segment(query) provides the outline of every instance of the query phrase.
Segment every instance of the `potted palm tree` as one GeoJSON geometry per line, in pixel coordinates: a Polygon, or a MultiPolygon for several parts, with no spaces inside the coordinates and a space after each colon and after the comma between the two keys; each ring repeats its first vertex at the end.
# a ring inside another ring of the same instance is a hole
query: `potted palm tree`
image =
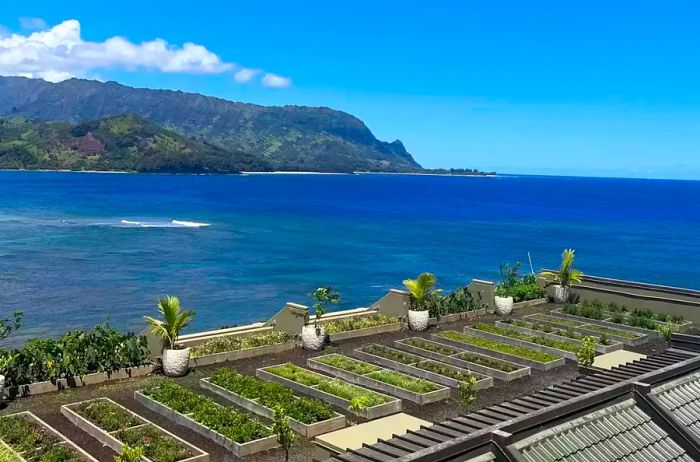
{"type": "Polygon", "coordinates": [[[562,261],[558,272],[543,272],[542,276],[552,279],[554,291],[553,300],[557,303],[566,303],[569,298],[569,289],[573,284],[581,282],[583,275],[581,271],[573,268],[575,253],[575,249],[565,249],[562,253],[562,261]]]}
{"type": "Polygon", "coordinates": [[[184,375],[188,371],[190,348],[177,349],[177,340],[181,330],[190,324],[195,315],[194,310],[181,310],[180,301],[177,297],[171,296],[158,298],[157,307],[162,319],[158,319],[148,316],[144,317],[151,328],[151,332],[155,335],[160,336],[163,340],[162,363],[163,371],[166,376],[177,377],[184,375]]]}
{"type": "Polygon", "coordinates": [[[434,274],[430,273],[422,273],[415,279],[407,279],[403,281],[404,286],[408,289],[410,294],[409,299],[408,322],[410,329],[414,331],[423,331],[427,329],[429,322],[430,315],[429,310],[429,303],[432,297],[439,295],[442,291],[439,289],[434,289],[436,282],[436,278],[434,274]]]}
{"type": "Polygon", "coordinates": [[[305,324],[302,328],[301,338],[303,346],[306,350],[318,351],[322,349],[325,343],[325,332],[323,327],[319,323],[320,319],[327,311],[328,304],[336,304],[340,303],[340,294],[333,289],[331,286],[318,288],[308,295],[314,300],[313,308],[314,307],[315,316],[313,326],[309,322],[309,312],[306,313],[305,324]]]}

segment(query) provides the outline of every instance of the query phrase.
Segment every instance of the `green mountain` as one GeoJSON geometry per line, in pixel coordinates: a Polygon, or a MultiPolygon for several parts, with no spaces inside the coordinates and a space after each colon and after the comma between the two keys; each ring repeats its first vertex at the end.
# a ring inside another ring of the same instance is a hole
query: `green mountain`
{"type": "Polygon", "coordinates": [[[201,141],[187,139],[173,131],[162,128],[140,117],[132,115],[123,115],[77,124],[58,122],[37,122],[18,117],[0,120],[0,168],[49,169],[155,172],[219,173],[269,169],[269,165],[248,153],[227,150],[201,141]]]}
{"type": "MultiPolygon", "coordinates": [[[[60,136],[66,129],[73,134],[89,120],[95,126],[129,120],[141,128],[133,127],[135,137],[129,154],[121,148],[118,139],[110,138],[110,129],[94,130],[93,135],[108,145],[105,155],[110,158],[93,161],[111,170],[113,165],[132,165],[128,170],[163,171],[176,166],[178,171],[227,171],[228,167],[274,170],[304,170],[326,172],[372,171],[401,172],[418,171],[422,168],[405,149],[399,140],[389,143],[378,140],[360,119],[346,113],[328,108],[291,106],[271,107],[240,103],[180,91],[137,89],[114,83],[73,79],[54,84],[42,80],[17,77],[0,77],[0,117],[10,118],[17,117],[44,122],[64,122],[79,125],[69,128],[60,124],[35,125],[33,130],[54,135],[61,139],[58,160],[65,154],[65,142],[60,136]],[[159,157],[154,150],[163,148],[163,144],[149,145],[140,141],[159,137],[177,140],[178,146],[166,146],[171,150],[159,157]],[[102,119],[131,113],[151,122],[147,123],[141,119],[102,119]],[[198,153],[181,161],[175,158],[185,152],[198,153]],[[167,130],[157,135],[158,126],[167,130]]],[[[65,162],[78,168],[93,160],[82,158],[65,162]]],[[[46,141],[37,144],[43,146],[41,161],[47,161],[46,141]]],[[[13,151],[14,163],[28,155],[13,151]]]]}

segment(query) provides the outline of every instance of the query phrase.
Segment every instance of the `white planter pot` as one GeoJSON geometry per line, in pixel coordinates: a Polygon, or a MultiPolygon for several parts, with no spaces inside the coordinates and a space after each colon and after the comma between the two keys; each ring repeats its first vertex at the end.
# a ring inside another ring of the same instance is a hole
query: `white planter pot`
{"type": "Polygon", "coordinates": [[[553,299],[555,303],[563,304],[568,302],[569,294],[569,286],[555,285],[553,287],[553,299]]]}
{"type": "Polygon", "coordinates": [[[413,331],[418,331],[418,332],[427,330],[429,322],[429,310],[420,311],[408,310],[408,319],[409,329],[413,331]]]}
{"type": "Polygon", "coordinates": [[[502,316],[507,316],[511,314],[513,309],[514,301],[513,297],[505,297],[495,296],[495,308],[497,313],[502,316]]]}
{"type": "Polygon", "coordinates": [[[323,349],[325,342],[325,331],[323,327],[319,327],[320,331],[317,333],[317,328],[313,325],[307,325],[302,327],[301,339],[304,349],[314,351],[319,351],[323,349]]]}
{"type": "Polygon", "coordinates": [[[188,372],[189,364],[190,348],[186,348],[178,350],[168,349],[164,349],[162,355],[162,361],[163,373],[169,377],[179,377],[184,375],[188,372]]]}

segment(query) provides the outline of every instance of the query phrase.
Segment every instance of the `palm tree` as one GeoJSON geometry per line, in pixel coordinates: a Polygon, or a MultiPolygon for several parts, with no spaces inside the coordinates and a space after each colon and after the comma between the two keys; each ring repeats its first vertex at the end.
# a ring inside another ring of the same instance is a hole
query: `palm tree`
{"type": "Polygon", "coordinates": [[[436,276],[431,273],[422,273],[415,279],[407,279],[403,281],[404,286],[409,290],[411,307],[415,310],[426,310],[425,304],[431,296],[440,294],[442,291],[439,289],[432,289],[436,283],[436,276]]]}
{"type": "Polygon", "coordinates": [[[189,325],[195,315],[194,310],[181,310],[180,301],[177,297],[171,296],[167,296],[158,299],[157,306],[163,320],[161,320],[148,316],[143,316],[151,328],[151,332],[155,335],[162,336],[165,346],[171,349],[175,348],[179,333],[182,329],[189,325]]]}
{"type": "Polygon", "coordinates": [[[566,287],[570,286],[573,283],[580,283],[583,276],[582,272],[572,267],[575,257],[575,249],[565,249],[562,253],[562,261],[559,270],[556,272],[543,272],[542,276],[553,278],[554,282],[566,287]]]}

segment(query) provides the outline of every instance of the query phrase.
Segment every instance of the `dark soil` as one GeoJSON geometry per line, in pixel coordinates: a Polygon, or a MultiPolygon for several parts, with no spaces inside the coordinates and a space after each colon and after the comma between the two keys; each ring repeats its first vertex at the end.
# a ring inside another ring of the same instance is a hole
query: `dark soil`
{"type": "MultiPolygon", "coordinates": [[[[61,405],[99,397],[107,396],[209,453],[211,462],[238,460],[221,446],[150,411],[133,400],[133,392],[160,378],[155,376],[146,378],[132,379],[102,385],[66,390],[61,392],[18,399],[3,406],[0,415],[28,410],[33,412],[99,460],[105,462],[112,462],[115,454],[69,422],[60,412],[61,405]]],[[[327,347],[322,353],[305,351],[300,349],[228,363],[224,367],[235,368],[244,373],[254,375],[257,368],[290,361],[303,366],[308,357],[335,352],[351,355],[353,349],[372,343],[392,344],[394,340],[416,335],[426,337],[440,330],[461,330],[463,326],[477,322],[472,319],[443,324],[423,333],[404,331],[345,341],[327,347]]],[[[548,372],[532,371],[532,375],[509,383],[495,380],[493,387],[479,392],[477,400],[471,408],[475,410],[531,393],[555,383],[567,380],[577,375],[577,365],[567,360],[567,365],[548,372]]],[[[419,406],[404,400],[403,412],[431,421],[436,422],[457,416],[461,412],[455,391],[452,398],[442,402],[419,406]]],[[[199,388],[198,381],[223,365],[215,365],[196,369],[185,377],[176,380],[180,383],[191,387],[223,404],[232,405],[219,397],[199,388]]],[[[290,455],[290,461],[311,461],[312,442],[299,436],[296,441],[290,455]]],[[[244,458],[250,461],[284,461],[284,453],[280,449],[244,458]]],[[[647,354],[659,353],[663,348],[663,341],[653,341],[632,350],[647,354]]],[[[519,310],[517,316],[546,311],[553,306],[541,306],[519,310]]],[[[363,421],[348,412],[338,409],[352,422],[363,421]]],[[[496,321],[496,315],[478,317],[478,322],[496,321]]]]}

